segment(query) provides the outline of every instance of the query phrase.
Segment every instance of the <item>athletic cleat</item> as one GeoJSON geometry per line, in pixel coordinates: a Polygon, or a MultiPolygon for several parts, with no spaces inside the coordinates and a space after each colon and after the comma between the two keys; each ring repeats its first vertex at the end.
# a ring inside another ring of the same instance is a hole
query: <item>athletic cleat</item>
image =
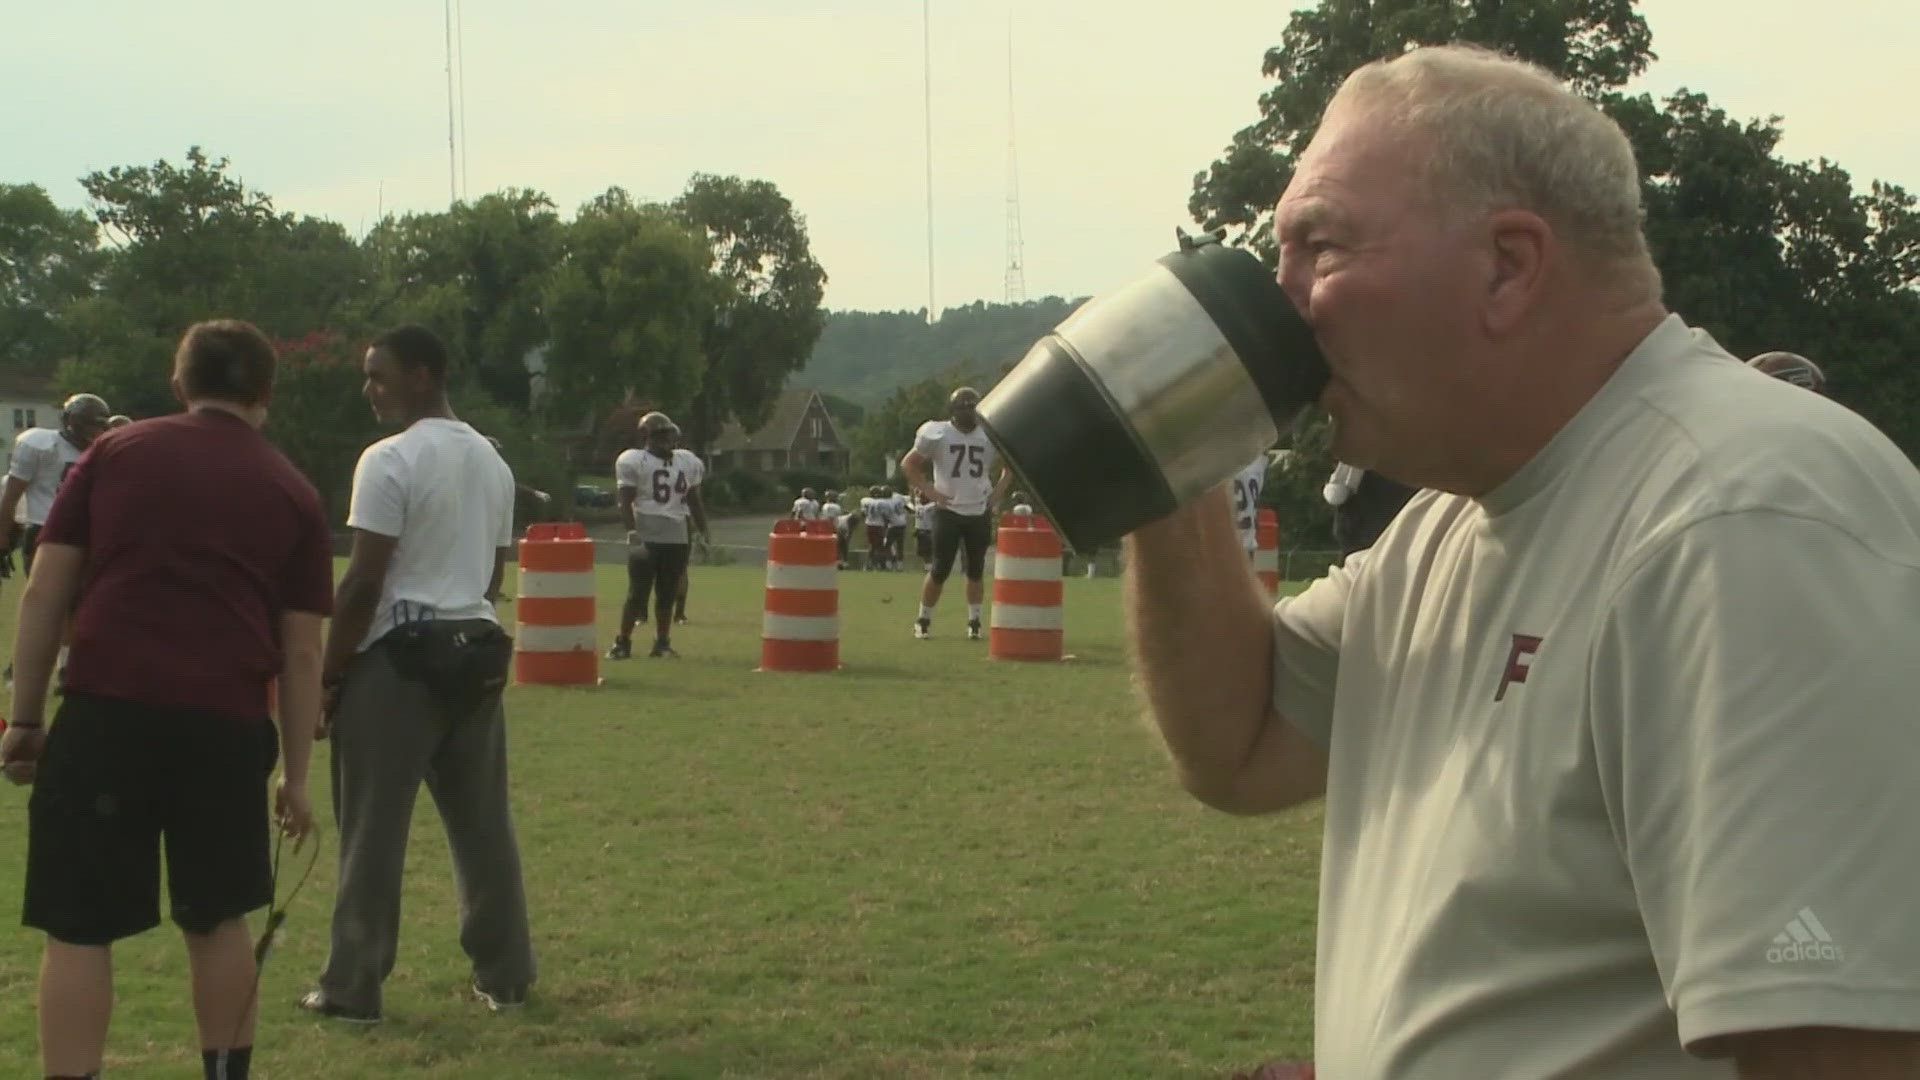
{"type": "Polygon", "coordinates": [[[678,658],[677,652],[665,641],[656,641],[649,653],[649,658],[678,658]]]}
{"type": "Polygon", "coordinates": [[[609,660],[623,660],[630,659],[632,655],[630,642],[623,640],[616,640],[606,653],[605,658],[609,660]]]}
{"type": "Polygon", "coordinates": [[[967,633],[968,639],[976,641],[980,640],[982,636],[981,629],[981,623],[976,620],[968,622],[968,629],[967,633]]]}
{"type": "Polygon", "coordinates": [[[377,1024],[382,1020],[378,1010],[370,1011],[357,1009],[327,1000],[323,991],[317,989],[309,992],[296,1003],[300,1009],[328,1018],[363,1025],[377,1024]]]}
{"type": "Polygon", "coordinates": [[[930,620],[926,619],[917,619],[914,625],[914,638],[923,640],[930,638],[930,620]]]}
{"type": "Polygon", "coordinates": [[[683,613],[677,613],[674,618],[674,623],[683,625],[688,623],[689,621],[688,617],[683,613]]]}

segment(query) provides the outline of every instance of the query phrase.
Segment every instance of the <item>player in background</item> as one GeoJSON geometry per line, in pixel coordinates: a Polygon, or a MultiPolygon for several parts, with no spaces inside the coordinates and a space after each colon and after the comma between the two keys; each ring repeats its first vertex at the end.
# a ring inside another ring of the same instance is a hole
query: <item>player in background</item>
{"type": "Polygon", "coordinates": [[[859,505],[860,515],[864,523],[867,542],[867,554],[865,568],[870,571],[883,568],[885,557],[886,516],[879,485],[870,485],[866,496],[861,499],[859,505]]]}
{"type": "Polygon", "coordinates": [[[1748,361],[1750,366],[1761,372],[1790,383],[1826,396],[1827,380],[1821,369],[1808,358],[1795,353],[1780,351],[1770,351],[1755,356],[1748,361]]]}
{"type": "Polygon", "coordinates": [[[841,493],[834,491],[825,491],[819,517],[831,523],[835,529],[838,569],[845,569],[847,565],[850,518],[840,501],[841,493]]]}
{"type": "Polygon", "coordinates": [[[1026,493],[1015,491],[1011,497],[1012,504],[1010,514],[1025,516],[1030,516],[1034,513],[1034,509],[1027,501],[1026,493]]]}
{"type": "MultiPolygon", "coordinates": [[[[103,399],[88,392],[68,397],[61,410],[60,429],[26,428],[16,438],[3,489],[0,489],[0,520],[7,532],[8,551],[17,545],[22,551],[21,570],[29,576],[38,539],[64,478],[95,438],[107,431],[111,411],[103,399]]],[[[63,644],[55,671],[64,671],[67,653],[63,644]]],[[[12,682],[11,661],[0,674],[0,682],[12,682]]]]}
{"type": "Polygon", "coordinates": [[[790,517],[796,520],[805,521],[818,520],[822,515],[822,507],[820,502],[816,500],[814,491],[811,487],[802,489],[798,498],[794,501],[790,513],[790,517]]]}
{"type": "Polygon", "coordinates": [[[904,563],[904,543],[909,517],[907,499],[904,494],[896,492],[889,486],[882,486],[882,496],[886,519],[886,540],[887,562],[890,569],[900,570],[904,563]]]}
{"type": "Polygon", "coordinates": [[[985,554],[992,541],[990,509],[1000,503],[1010,476],[1004,465],[999,465],[997,451],[977,422],[978,390],[962,386],[949,395],[949,419],[927,421],[916,433],[914,446],[900,463],[915,491],[936,504],[933,527],[934,559],[924,583],[914,634],[919,639],[930,637],[932,617],[956,557],[964,547],[969,640],[980,640],[985,554]],[[998,477],[991,476],[998,464],[998,477]]]}
{"type": "Polygon", "coordinates": [[[1267,455],[1263,452],[1238,473],[1231,481],[1232,504],[1236,528],[1240,535],[1241,544],[1251,562],[1258,548],[1257,524],[1260,497],[1265,487],[1269,463],[1267,455]]]}
{"type": "Polygon", "coordinates": [[[645,620],[651,594],[657,635],[650,657],[675,656],[669,637],[680,584],[690,561],[689,518],[701,538],[711,540],[699,489],[704,477],[704,466],[693,452],[675,446],[679,430],[665,413],[651,412],[642,417],[636,429],[643,445],[624,451],[614,462],[619,505],[627,524],[629,588],[623,608],[619,634],[607,653],[607,659],[630,659],[632,628],[645,620]]]}

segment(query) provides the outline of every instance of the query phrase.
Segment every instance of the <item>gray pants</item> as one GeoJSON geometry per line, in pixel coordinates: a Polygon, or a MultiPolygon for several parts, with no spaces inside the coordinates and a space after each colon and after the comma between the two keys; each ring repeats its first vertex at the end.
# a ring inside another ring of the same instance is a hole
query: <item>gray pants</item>
{"type": "Polygon", "coordinates": [[[396,962],[403,874],[412,810],[423,779],[444,823],[455,869],[462,947],[472,961],[475,983],[491,993],[524,990],[534,982],[535,971],[520,864],[508,800],[504,710],[499,695],[489,696],[468,716],[451,716],[439,707],[424,684],[401,677],[378,644],[351,662],[333,721],[331,779],[339,847],[339,869],[329,955],[318,985],[329,1002],[360,1010],[379,1011],[382,984],[396,962]]]}

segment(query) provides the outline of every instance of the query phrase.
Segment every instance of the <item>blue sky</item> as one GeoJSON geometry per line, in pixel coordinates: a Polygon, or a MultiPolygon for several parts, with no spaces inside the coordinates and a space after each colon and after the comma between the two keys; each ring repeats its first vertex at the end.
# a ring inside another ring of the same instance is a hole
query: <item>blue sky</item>
{"type": "MultiPolygon", "coordinates": [[[[830,307],[916,309],[927,303],[921,3],[911,0],[681,0],[464,0],[467,192],[522,185],[546,191],[566,211],[614,183],[640,196],[671,197],[696,170],[774,180],[807,216],[815,251],[830,273],[830,307]]],[[[14,0],[0,34],[0,180],[41,183],[65,206],[83,204],[75,178],[92,169],[180,156],[191,143],[232,159],[238,172],[288,210],[333,218],[358,233],[387,211],[443,209],[449,196],[442,0],[337,0],[321,5],[203,0],[82,0],[59,6],[14,0]]],[[[1029,295],[1097,293],[1123,283],[1170,247],[1192,180],[1255,113],[1262,51],[1278,41],[1292,3],[1194,0],[1179,4],[1051,0],[932,0],[936,301],[939,307],[1002,296],[1007,164],[1007,33],[1013,23],[1020,185],[1029,295]]],[[[1783,115],[1787,157],[1837,159],[1862,183],[1875,177],[1920,190],[1920,123],[1909,43],[1920,36],[1920,6],[1871,0],[1643,0],[1660,58],[1642,84],[1655,94],[1688,85],[1739,116],[1783,115]]]]}

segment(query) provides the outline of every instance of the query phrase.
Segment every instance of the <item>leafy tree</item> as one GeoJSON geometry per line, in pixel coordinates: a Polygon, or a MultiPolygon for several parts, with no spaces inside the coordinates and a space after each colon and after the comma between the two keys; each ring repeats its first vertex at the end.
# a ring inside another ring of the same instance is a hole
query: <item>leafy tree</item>
{"type": "Polygon", "coordinates": [[[772,182],[696,173],[672,207],[692,229],[704,236],[713,253],[713,271],[729,289],[706,329],[706,367],[691,412],[690,441],[704,452],[730,417],[751,431],[765,422],[788,374],[804,366],[821,332],[824,318],[820,308],[827,277],[811,253],[804,219],[772,182]]]}
{"type": "Polygon", "coordinates": [[[443,335],[477,383],[500,403],[525,416],[531,408],[531,381],[525,358],[546,341],[550,329],[542,306],[548,276],[563,252],[564,226],[546,194],[526,189],[509,189],[439,212],[385,219],[370,232],[364,244],[377,286],[361,320],[376,326],[418,321],[443,335]]]}
{"type": "Polygon", "coordinates": [[[893,390],[939,372],[964,359],[995,370],[1022,359],[1033,345],[1074,312],[1085,301],[1049,297],[1020,304],[975,303],[947,310],[938,322],[928,326],[923,313],[842,311],[829,314],[821,337],[806,367],[791,381],[840,396],[859,405],[880,405],[893,390]]]}
{"type": "Polygon", "coordinates": [[[1279,45],[1266,51],[1262,72],[1276,84],[1259,99],[1260,119],[1234,135],[1221,159],[1197,177],[1189,211],[1208,229],[1225,228],[1232,240],[1249,244],[1272,265],[1271,211],[1291,177],[1294,161],[1310,142],[1325,107],[1348,73],[1368,62],[1395,56],[1413,46],[1457,42],[1481,44],[1541,65],[1590,96],[1621,86],[1642,72],[1654,58],[1649,30],[1633,0],[1405,0],[1392,4],[1366,0],[1322,0],[1317,6],[1293,12],[1279,45]]]}
{"type": "Polygon", "coordinates": [[[548,332],[544,389],[548,414],[566,420],[592,414],[642,388],[658,407],[679,415],[699,391],[707,364],[701,346],[714,312],[731,301],[731,284],[709,272],[707,245],[664,208],[635,204],[625,191],[615,187],[587,204],[565,230],[565,254],[552,273],[543,296],[548,332]]]}
{"type": "Polygon", "coordinates": [[[66,307],[91,295],[101,263],[94,223],[84,212],[59,209],[38,185],[0,184],[0,370],[43,373],[72,348],[70,337],[60,318],[66,307]]]}

